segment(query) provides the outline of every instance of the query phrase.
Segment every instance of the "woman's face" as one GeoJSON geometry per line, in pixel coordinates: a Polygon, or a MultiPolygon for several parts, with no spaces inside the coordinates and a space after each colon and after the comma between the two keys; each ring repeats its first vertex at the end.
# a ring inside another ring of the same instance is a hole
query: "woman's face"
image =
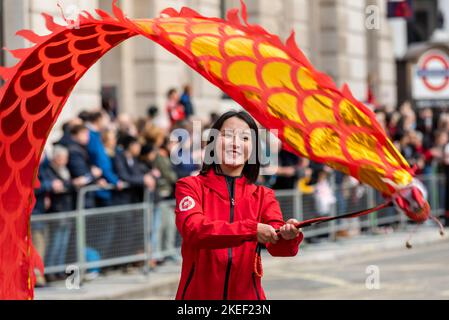
{"type": "Polygon", "coordinates": [[[115,148],[117,144],[117,140],[115,132],[110,131],[104,136],[104,140],[103,142],[105,147],[111,149],[115,149],[115,148]]]}
{"type": "Polygon", "coordinates": [[[138,157],[139,156],[141,151],[141,147],[140,143],[136,142],[134,142],[129,146],[129,150],[130,154],[134,157],[138,157]]]}
{"type": "Polygon", "coordinates": [[[232,167],[239,167],[245,165],[252,153],[252,136],[250,128],[246,122],[236,117],[232,117],[225,121],[218,136],[216,147],[219,164],[223,164],[232,167]]]}

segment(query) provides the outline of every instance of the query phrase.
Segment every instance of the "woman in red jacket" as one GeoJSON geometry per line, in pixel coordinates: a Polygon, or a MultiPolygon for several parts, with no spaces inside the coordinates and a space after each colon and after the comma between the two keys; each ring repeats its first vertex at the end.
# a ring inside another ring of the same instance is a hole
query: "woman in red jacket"
{"type": "Polygon", "coordinates": [[[266,300],[261,284],[261,279],[255,271],[256,250],[258,243],[265,245],[270,255],[278,257],[296,256],[304,234],[293,226],[297,221],[293,219],[284,224],[279,204],[272,190],[262,186],[255,185],[260,169],[259,154],[260,150],[258,128],[251,116],[245,112],[237,112],[231,111],[220,117],[213,126],[206,152],[211,151],[205,158],[201,173],[197,176],[180,179],[176,185],[176,221],[177,227],[183,238],[182,249],[183,260],[181,277],[176,299],[201,300],[266,300]]]}

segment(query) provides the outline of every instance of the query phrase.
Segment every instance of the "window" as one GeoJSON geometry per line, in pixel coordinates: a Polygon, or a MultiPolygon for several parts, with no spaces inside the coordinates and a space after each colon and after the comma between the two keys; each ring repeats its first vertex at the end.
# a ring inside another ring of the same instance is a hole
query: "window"
{"type": "Polygon", "coordinates": [[[438,26],[438,4],[436,0],[413,0],[413,8],[414,14],[413,19],[408,22],[408,43],[423,42],[428,41],[431,37],[433,33],[438,26]]]}

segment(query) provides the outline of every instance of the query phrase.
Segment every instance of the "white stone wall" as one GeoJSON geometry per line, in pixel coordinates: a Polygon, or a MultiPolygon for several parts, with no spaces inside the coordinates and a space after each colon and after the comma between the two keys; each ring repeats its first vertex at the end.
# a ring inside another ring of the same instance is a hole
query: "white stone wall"
{"type": "Polygon", "coordinates": [[[368,40],[375,44],[374,47],[374,52],[372,53],[373,59],[369,54],[369,62],[371,63],[369,71],[376,74],[375,89],[376,96],[380,103],[385,105],[394,107],[397,102],[397,82],[396,65],[393,38],[393,28],[386,18],[386,13],[387,9],[386,2],[381,0],[374,0],[375,4],[380,8],[380,30],[371,30],[371,38],[368,40]]]}
{"type": "MultiPolygon", "coordinates": [[[[278,34],[285,40],[293,28],[296,32],[296,39],[300,47],[319,69],[331,75],[340,87],[346,81],[358,99],[365,100],[367,91],[367,77],[370,72],[377,72],[376,93],[381,103],[396,104],[396,78],[390,26],[384,17],[385,5],[383,0],[284,0],[280,1],[264,0],[246,0],[250,22],[260,24],[271,32],[278,34]],[[382,11],[381,29],[369,33],[365,27],[365,9],[367,4],[377,3],[382,11]]],[[[156,105],[165,113],[165,93],[171,86],[180,89],[186,83],[192,83],[194,88],[194,102],[198,113],[204,116],[213,111],[222,111],[233,103],[221,102],[221,92],[165,50],[143,37],[136,37],[114,49],[86,74],[77,86],[63,113],[61,122],[75,115],[81,110],[99,107],[101,86],[115,86],[118,90],[119,111],[135,115],[144,115],[149,105],[156,105]]],[[[25,46],[24,40],[12,35],[21,28],[31,28],[40,33],[45,32],[43,19],[39,15],[43,10],[59,17],[58,0],[10,0],[4,0],[6,12],[5,27],[6,46],[13,48],[25,46]]],[[[130,18],[151,18],[157,16],[161,10],[169,6],[179,9],[185,5],[194,9],[207,16],[222,16],[221,0],[122,0],[118,3],[130,18]]],[[[111,0],[59,0],[65,9],[73,5],[92,12],[98,7],[111,12],[111,0]]],[[[226,0],[225,8],[240,7],[239,0],[226,0]]],[[[6,63],[10,65],[15,61],[9,56],[6,63]]]]}
{"type": "Polygon", "coordinates": [[[314,46],[319,45],[320,58],[318,68],[331,75],[339,87],[346,82],[357,99],[365,101],[367,97],[369,74],[374,80],[374,92],[379,103],[394,106],[397,100],[396,85],[396,68],[391,27],[386,18],[386,2],[382,0],[362,0],[358,1],[348,0],[319,0],[319,39],[314,46]],[[367,25],[368,13],[366,8],[373,4],[376,8],[376,17],[379,29],[369,29],[367,25]]]}
{"type": "MultiPolygon", "coordinates": [[[[161,112],[165,112],[165,95],[167,90],[172,87],[179,87],[186,82],[186,75],[187,69],[181,61],[161,47],[146,38],[140,37],[132,40],[134,43],[135,70],[134,77],[136,85],[135,90],[136,99],[135,104],[135,111],[139,114],[144,114],[149,104],[155,104],[160,108],[161,112]]],[[[184,0],[178,1],[160,1],[158,0],[149,2],[142,0],[134,1],[135,6],[134,10],[134,18],[150,18],[158,16],[161,11],[166,7],[173,7],[178,10],[186,4],[184,0]]]]}
{"type": "Polygon", "coordinates": [[[321,0],[320,7],[320,19],[321,31],[318,36],[322,39],[320,47],[321,59],[321,67],[323,71],[331,75],[334,79],[340,88],[345,82],[349,85],[356,98],[363,100],[366,98],[367,86],[367,38],[365,26],[365,1],[333,0],[321,0]]]}
{"type": "MultiPolygon", "coordinates": [[[[33,0],[5,0],[5,43],[8,48],[21,48],[31,45],[22,38],[15,36],[15,32],[21,29],[31,29],[39,34],[48,34],[48,30],[45,27],[45,20],[41,15],[42,11],[48,13],[56,17],[55,21],[60,24],[64,23],[57,5],[59,2],[67,15],[71,13],[66,10],[72,11],[77,9],[93,11],[98,5],[98,0],[47,0],[43,1],[33,0]]],[[[57,139],[60,135],[60,130],[57,130],[63,122],[75,116],[83,109],[88,109],[99,108],[101,104],[100,90],[101,86],[100,68],[98,64],[90,69],[77,85],[62,112],[56,125],[56,129],[51,132],[50,141],[57,139]]],[[[6,62],[8,66],[14,65],[17,61],[12,57],[7,55],[6,62]]]]}
{"type": "MultiPolygon", "coordinates": [[[[27,44],[23,38],[15,36],[15,34],[18,30],[30,27],[30,22],[28,5],[28,1],[22,0],[3,0],[4,6],[4,28],[3,32],[5,44],[4,44],[8,49],[22,48],[26,46],[27,44]]],[[[6,66],[12,66],[16,64],[17,60],[9,54],[5,52],[5,62],[6,66]]]]}
{"type": "MultiPolygon", "coordinates": [[[[221,92],[194,72],[181,61],[161,47],[143,37],[137,37],[127,41],[117,49],[113,49],[102,61],[102,72],[103,84],[116,85],[119,90],[119,101],[120,111],[138,116],[143,116],[150,105],[157,105],[161,111],[165,113],[166,93],[172,86],[180,91],[184,84],[192,83],[194,88],[194,101],[197,112],[202,115],[207,115],[210,111],[219,109],[221,92]],[[114,70],[117,66],[121,69],[120,73],[114,70]]],[[[205,15],[220,16],[219,0],[178,0],[174,1],[160,0],[149,1],[145,0],[134,0],[132,1],[121,1],[120,5],[129,17],[136,18],[150,18],[158,16],[161,11],[167,7],[173,7],[178,10],[183,6],[191,6],[205,15]]],[[[108,10],[109,1],[101,0],[102,9],[108,10]]]]}

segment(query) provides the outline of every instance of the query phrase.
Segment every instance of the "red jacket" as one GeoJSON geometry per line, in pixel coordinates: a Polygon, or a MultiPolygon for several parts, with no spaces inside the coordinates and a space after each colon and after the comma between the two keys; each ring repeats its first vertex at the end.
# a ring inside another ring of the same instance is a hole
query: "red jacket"
{"type": "MultiPolygon", "coordinates": [[[[245,177],[235,178],[233,192],[229,188],[225,176],[216,174],[212,168],[206,176],[202,175],[180,179],[176,185],[176,221],[177,227],[183,238],[182,249],[183,262],[181,276],[176,299],[195,300],[246,300],[267,299],[261,286],[261,279],[255,275],[254,268],[257,240],[257,226],[259,222],[271,225],[276,229],[280,228],[284,223],[279,204],[272,190],[265,187],[248,183],[245,177]],[[229,196],[234,193],[233,199],[229,196]]],[[[287,241],[281,238],[276,245],[267,244],[267,250],[273,256],[282,257],[293,256],[297,254],[303,236],[301,233],[296,239],[287,241]]]]}

